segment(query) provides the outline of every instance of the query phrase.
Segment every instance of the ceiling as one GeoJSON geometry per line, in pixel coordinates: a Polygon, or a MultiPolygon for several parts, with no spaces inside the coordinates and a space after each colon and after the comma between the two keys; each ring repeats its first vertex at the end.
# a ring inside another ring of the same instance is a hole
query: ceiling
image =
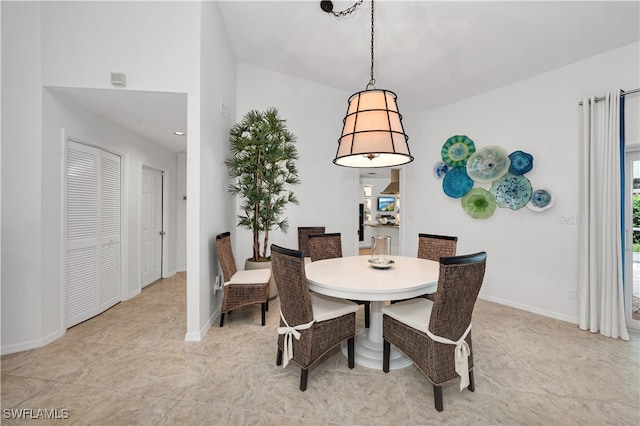
{"type": "MultiPolygon", "coordinates": [[[[398,108],[430,109],[485,92],[586,58],[640,40],[640,3],[636,1],[498,1],[375,1],[375,66],[376,88],[392,90],[398,95],[398,108]]],[[[220,5],[232,45],[238,60],[353,93],[365,89],[370,77],[371,2],[367,0],[348,16],[337,18],[320,10],[320,1],[221,1],[220,5]]],[[[355,3],[351,1],[334,1],[334,12],[343,10],[355,3]]]]}
{"type": "MultiPolygon", "coordinates": [[[[392,90],[397,94],[400,109],[428,110],[469,97],[638,41],[640,37],[640,1],[500,1],[375,1],[375,76],[377,88],[392,90]]],[[[238,61],[255,65],[352,93],[365,89],[370,77],[370,46],[371,2],[367,0],[348,16],[337,18],[320,10],[320,1],[221,1],[220,6],[229,37],[238,61]]],[[[119,90],[59,89],[60,95],[177,152],[186,151],[186,138],[173,136],[173,131],[186,128],[186,94],[156,93],[119,90]]],[[[354,1],[334,1],[334,11],[345,10],[354,1]]]]}
{"type": "Polygon", "coordinates": [[[50,91],[60,98],[92,112],[151,141],[157,142],[175,152],[186,152],[186,135],[182,136],[175,135],[174,131],[186,132],[187,120],[187,95],[183,93],[155,92],[106,89],[93,89],[49,87],[50,91]]]}

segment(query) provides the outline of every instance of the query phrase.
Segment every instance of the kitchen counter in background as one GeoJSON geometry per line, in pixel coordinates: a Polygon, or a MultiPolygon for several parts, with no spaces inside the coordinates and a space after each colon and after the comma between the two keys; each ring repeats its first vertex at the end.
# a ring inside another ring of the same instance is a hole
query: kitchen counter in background
{"type": "Polygon", "coordinates": [[[399,255],[399,232],[400,224],[389,224],[369,223],[365,223],[364,226],[372,228],[373,232],[373,235],[378,236],[383,235],[387,235],[391,237],[391,255],[399,255]]]}

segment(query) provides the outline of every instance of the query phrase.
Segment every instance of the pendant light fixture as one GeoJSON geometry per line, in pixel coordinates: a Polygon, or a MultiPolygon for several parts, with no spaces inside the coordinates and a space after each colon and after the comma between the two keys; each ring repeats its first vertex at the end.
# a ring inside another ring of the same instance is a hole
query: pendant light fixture
{"type": "MultiPolygon", "coordinates": [[[[343,122],[343,127],[334,163],[341,166],[360,168],[370,168],[396,166],[411,162],[414,158],[410,153],[408,143],[408,137],[404,131],[402,124],[402,117],[399,112],[396,100],[397,96],[394,92],[376,88],[374,74],[374,1],[371,0],[371,65],[370,80],[365,89],[352,95],[349,99],[347,112],[343,122]]],[[[343,16],[352,12],[358,5],[362,4],[362,0],[342,12],[333,12],[333,6],[330,1],[321,1],[321,9],[336,16],[343,16]]]]}

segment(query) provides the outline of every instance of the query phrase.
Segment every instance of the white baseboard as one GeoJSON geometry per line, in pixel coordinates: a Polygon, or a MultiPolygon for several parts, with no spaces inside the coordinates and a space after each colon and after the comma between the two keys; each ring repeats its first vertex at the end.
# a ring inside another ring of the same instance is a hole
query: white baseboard
{"type": "Polygon", "coordinates": [[[573,317],[541,309],[527,305],[514,302],[510,300],[489,296],[483,295],[479,295],[478,298],[503,305],[518,309],[548,317],[571,323],[577,325],[579,322],[577,317],[573,317]]]}
{"type": "Polygon", "coordinates": [[[221,310],[221,306],[218,307],[212,314],[200,330],[199,332],[187,332],[185,335],[185,341],[196,342],[200,342],[208,330],[212,325],[214,321],[219,315],[221,310]]]}
{"type": "Polygon", "coordinates": [[[142,289],[138,288],[132,292],[128,294],[127,293],[127,298],[122,301],[127,300],[128,300],[136,296],[141,293],[142,289]]]}
{"type": "Polygon", "coordinates": [[[41,338],[7,345],[3,345],[0,351],[1,355],[5,355],[23,351],[28,350],[39,348],[44,346],[54,341],[63,336],[66,332],[66,330],[56,330],[48,335],[41,338]]]}
{"type": "Polygon", "coordinates": [[[161,277],[163,278],[167,278],[171,277],[177,273],[177,271],[175,270],[171,270],[173,271],[169,271],[163,276],[161,277]]]}
{"type": "Polygon", "coordinates": [[[200,332],[187,332],[185,335],[185,341],[188,342],[198,342],[202,340],[202,336],[200,332]]]}

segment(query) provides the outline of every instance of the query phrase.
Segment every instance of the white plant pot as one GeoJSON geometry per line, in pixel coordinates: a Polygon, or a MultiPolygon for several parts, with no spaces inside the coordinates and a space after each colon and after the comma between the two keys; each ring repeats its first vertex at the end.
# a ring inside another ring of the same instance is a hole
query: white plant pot
{"type": "MultiPolygon", "coordinates": [[[[271,261],[265,261],[257,262],[247,259],[245,262],[245,270],[266,269],[272,269],[271,261]]],[[[278,296],[277,287],[274,279],[273,272],[271,276],[269,288],[269,294],[268,298],[269,300],[273,299],[278,296]]]]}

